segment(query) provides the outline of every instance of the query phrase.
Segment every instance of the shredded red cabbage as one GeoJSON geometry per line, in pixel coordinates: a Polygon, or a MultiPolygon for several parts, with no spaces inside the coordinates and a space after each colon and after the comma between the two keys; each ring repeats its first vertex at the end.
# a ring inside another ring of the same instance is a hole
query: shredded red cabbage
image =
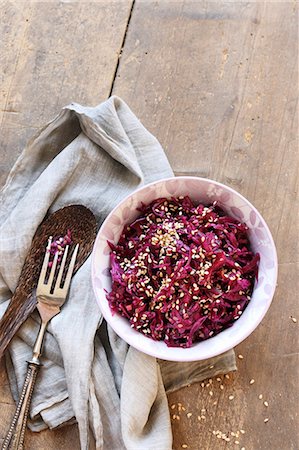
{"type": "Polygon", "coordinates": [[[58,257],[57,260],[58,264],[61,262],[65,248],[67,245],[71,245],[73,243],[72,240],[71,232],[68,228],[66,236],[57,236],[52,239],[51,245],[49,250],[50,256],[50,260],[48,264],[48,267],[52,267],[55,254],[58,253],[58,257]]]}
{"type": "Polygon", "coordinates": [[[190,347],[195,342],[205,340],[231,326],[241,315],[250,300],[255,279],[258,275],[259,254],[252,253],[247,233],[248,227],[236,219],[226,215],[216,202],[208,206],[201,204],[195,206],[189,196],[175,198],[160,198],[138,209],[142,214],[129,225],[125,226],[117,245],[110,243],[112,288],[107,297],[112,312],[119,313],[130,321],[131,327],[155,340],[163,340],[170,347],[190,347]]]}

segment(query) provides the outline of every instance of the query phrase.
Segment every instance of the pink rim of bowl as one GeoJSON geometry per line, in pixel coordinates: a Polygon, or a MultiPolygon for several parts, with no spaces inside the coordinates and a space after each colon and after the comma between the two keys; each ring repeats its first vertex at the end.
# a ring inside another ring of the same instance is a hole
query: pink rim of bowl
{"type": "Polygon", "coordinates": [[[202,360],[216,356],[230,350],[249,336],[261,322],[270,306],[276,287],[278,266],[276,248],[270,231],[264,219],[254,206],[238,192],[231,188],[213,180],[196,177],[175,177],[154,182],[138,189],[123,199],[106,218],[99,231],[94,246],[92,256],[92,282],[96,300],[105,319],[118,336],[135,348],[147,354],[161,359],[182,362],[202,360]],[[135,210],[142,202],[147,203],[159,197],[167,197],[189,195],[196,202],[211,203],[216,199],[226,212],[244,222],[248,225],[251,244],[254,251],[260,253],[259,278],[255,285],[252,297],[244,312],[233,326],[206,340],[195,344],[190,348],[170,348],[162,341],[155,341],[132,329],[127,319],[117,314],[112,315],[105,292],[111,290],[111,278],[109,273],[110,261],[110,251],[106,241],[117,242],[125,224],[130,223],[139,213],[135,210]]]}

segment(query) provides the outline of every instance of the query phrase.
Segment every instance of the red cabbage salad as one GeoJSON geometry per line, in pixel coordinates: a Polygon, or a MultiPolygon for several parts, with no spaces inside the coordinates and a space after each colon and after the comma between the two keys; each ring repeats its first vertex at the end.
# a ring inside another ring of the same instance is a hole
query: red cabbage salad
{"type": "Polygon", "coordinates": [[[227,215],[216,203],[206,206],[202,204],[195,205],[188,196],[174,198],[159,198],[139,208],[140,216],[130,224],[125,226],[117,244],[108,243],[111,249],[111,267],[112,289],[106,296],[112,313],[119,313],[129,321],[132,328],[157,341],[164,341],[170,347],[190,347],[196,342],[202,341],[216,335],[223,330],[231,326],[239,319],[251,298],[255,279],[258,275],[259,254],[253,254],[247,233],[248,227],[236,219],[227,215]]]}
{"type": "Polygon", "coordinates": [[[71,233],[71,232],[68,228],[66,235],[64,236],[54,236],[54,239],[51,235],[51,244],[47,251],[49,251],[50,255],[50,260],[48,264],[48,267],[52,267],[54,258],[57,252],[58,254],[58,259],[57,257],[58,267],[63,257],[64,252],[67,245],[71,245],[73,243],[71,233]]]}

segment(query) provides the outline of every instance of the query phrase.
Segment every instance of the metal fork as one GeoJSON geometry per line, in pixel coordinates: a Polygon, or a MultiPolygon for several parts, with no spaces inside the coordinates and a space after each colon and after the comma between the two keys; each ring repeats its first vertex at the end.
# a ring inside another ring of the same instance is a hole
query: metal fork
{"type": "Polygon", "coordinates": [[[58,253],[55,254],[53,262],[48,279],[47,276],[50,254],[50,249],[53,237],[49,237],[48,243],[39,279],[36,293],[37,299],[37,306],[41,319],[41,325],[33,350],[32,358],[28,363],[28,368],[23,387],[17,407],[8,432],[3,443],[2,450],[22,450],[24,447],[24,438],[31,400],[37,374],[40,366],[42,365],[39,358],[41,354],[44,335],[49,321],[60,312],[60,308],[64,303],[66,299],[72,276],[78,251],[79,245],[78,243],[74,250],[68,267],[63,286],[61,286],[63,274],[65,269],[69,246],[66,245],[54,288],[53,283],[58,262],[58,253]]]}

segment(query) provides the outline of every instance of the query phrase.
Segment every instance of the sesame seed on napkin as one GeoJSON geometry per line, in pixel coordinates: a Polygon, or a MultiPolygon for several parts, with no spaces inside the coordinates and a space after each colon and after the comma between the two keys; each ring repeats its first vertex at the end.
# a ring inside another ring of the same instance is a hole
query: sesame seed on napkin
{"type": "MultiPolygon", "coordinates": [[[[81,448],[87,450],[89,446],[89,429],[94,434],[97,449],[118,450],[172,450],[172,435],[166,393],[197,381],[236,369],[234,350],[209,360],[189,363],[159,361],[128,346],[103,320],[92,291],[89,258],[73,278],[69,297],[60,314],[53,318],[46,334],[42,358],[43,366],[38,376],[31,406],[29,426],[34,432],[77,421],[79,427],[81,448]]],[[[74,103],[66,107],[31,140],[15,164],[0,195],[0,317],[2,316],[16,287],[21,269],[36,229],[45,214],[71,204],[83,204],[92,210],[100,225],[111,210],[127,195],[144,184],[174,175],[161,146],[155,137],[147,131],[121,98],[113,96],[96,107],[84,107],[74,103]]],[[[39,316],[34,312],[13,339],[6,354],[6,364],[13,397],[17,399],[23,384],[27,366],[39,328],[39,316]]]]}

